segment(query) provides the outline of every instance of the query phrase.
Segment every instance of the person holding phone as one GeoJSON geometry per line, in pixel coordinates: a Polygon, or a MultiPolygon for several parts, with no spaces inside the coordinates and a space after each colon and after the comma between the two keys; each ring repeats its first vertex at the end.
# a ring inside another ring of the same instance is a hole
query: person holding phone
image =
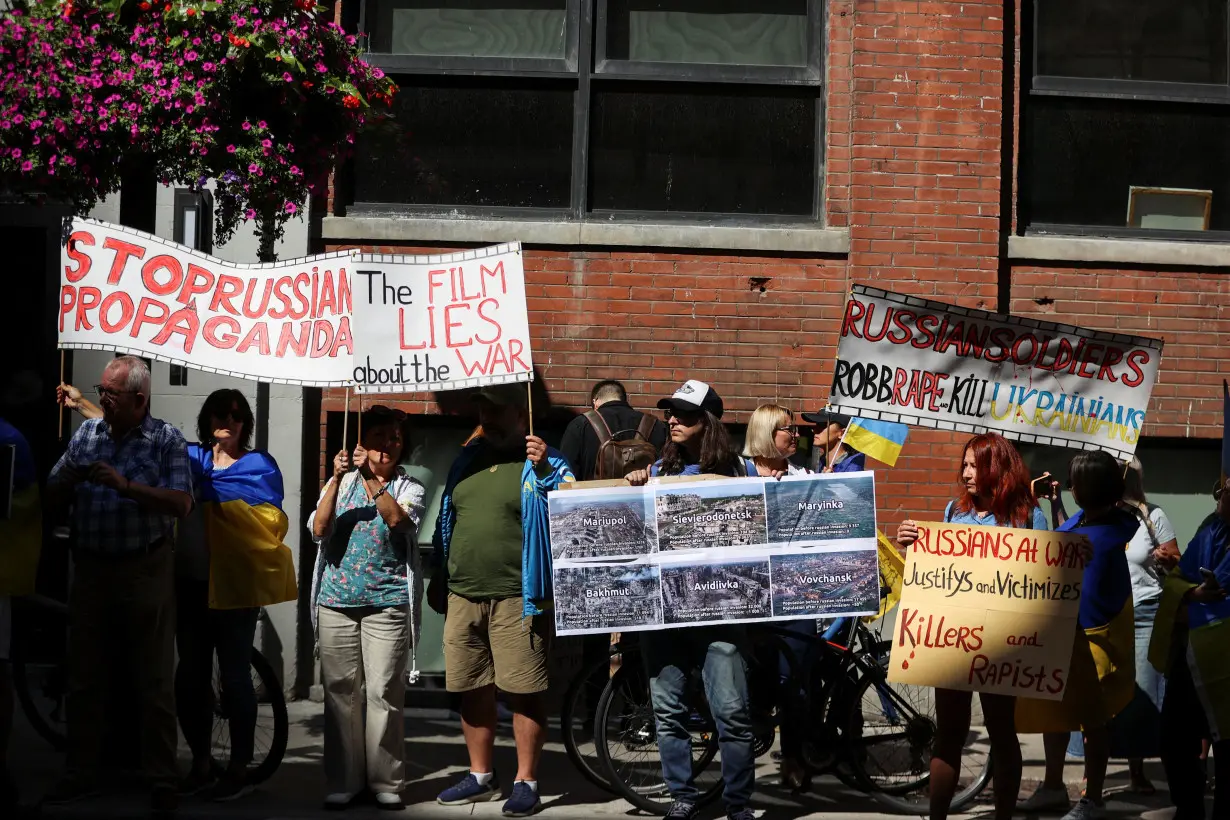
{"type": "Polygon", "coordinates": [[[1161,754],[1172,801],[1177,810],[1174,820],[1195,820],[1205,818],[1204,799],[1207,782],[1205,761],[1201,757],[1202,741],[1211,741],[1215,768],[1213,818],[1230,817],[1230,661],[1225,634],[1230,627],[1230,602],[1226,594],[1230,584],[1230,497],[1224,479],[1214,488],[1215,512],[1203,522],[1173,571],[1166,577],[1149,651],[1149,662],[1168,678],[1162,709],[1161,754]]]}
{"type": "MultiPolygon", "coordinates": [[[[995,432],[975,436],[966,444],[958,476],[961,493],[945,507],[943,522],[970,525],[1046,529],[1046,520],[1034,496],[1026,467],[1014,445],[995,432]]],[[[930,767],[930,820],[943,820],[947,817],[960,770],[961,752],[970,728],[972,692],[936,688],[936,735],[930,767]]],[[[1014,724],[1015,698],[987,693],[979,693],[993,756],[993,784],[996,820],[1009,820],[1014,814],[1022,773],[1021,751],[1014,724]]],[[[897,529],[896,541],[902,549],[908,549],[919,537],[919,526],[914,520],[905,520],[897,529]]]]}
{"type": "Polygon", "coordinates": [[[1058,526],[1057,530],[1085,535],[1093,547],[1083,572],[1077,637],[1067,686],[1061,702],[1018,698],[1016,713],[1017,733],[1044,733],[1046,768],[1044,783],[1019,806],[1022,811],[1067,810],[1069,802],[1062,774],[1070,731],[1084,732],[1086,793],[1066,815],[1065,820],[1096,820],[1106,815],[1102,795],[1109,750],[1108,722],[1131,702],[1135,689],[1133,641],[1132,591],[1126,549],[1141,523],[1121,503],[1125,491],[1122,465],[1107,452],[1082,452],[1071,460],[1068,486],[1081,510],[1058,526]]]}

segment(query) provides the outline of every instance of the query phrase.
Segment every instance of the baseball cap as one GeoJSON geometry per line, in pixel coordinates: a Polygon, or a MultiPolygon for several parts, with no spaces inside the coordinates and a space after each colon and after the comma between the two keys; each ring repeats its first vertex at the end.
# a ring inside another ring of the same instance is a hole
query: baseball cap
{"type": "Polygon", "coordinates": [[[683,411],[705,410],[711,413],[717,418],[721,418],[724,408],[722,400],[708,384],[697,380],[688,380],[676,390],[671,397],[659,400],[657,404],[659,409],[673,409],[683,411]]]}
{"type": "Polygon", "coordinates": [[[481,388],[472,395],[473,401],[484,400],[498,406],[527,405],[527,396],[524,384],[513,382],[511,383],[493,384],[481,388]]]}
{"type": "Polygon", "coordinates": [[[800,415],[804,420],[812,424],[824,427],[835,424],[842,428],[848,427],[852,417],[848,415],[823,411],[815,413],[804,413],[800,415]]]}

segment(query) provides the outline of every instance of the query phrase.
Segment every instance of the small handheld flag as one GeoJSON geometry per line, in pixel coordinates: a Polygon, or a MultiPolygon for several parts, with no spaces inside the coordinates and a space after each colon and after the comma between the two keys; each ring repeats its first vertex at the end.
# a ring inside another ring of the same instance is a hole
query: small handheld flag
{"type": "Polygon", "coordinates": [[[845,430],[843,441],[845,445],[889,466],[894,466],[900,454],[908,434],[908,425],[869,419],[853,418],[845,430]]]}

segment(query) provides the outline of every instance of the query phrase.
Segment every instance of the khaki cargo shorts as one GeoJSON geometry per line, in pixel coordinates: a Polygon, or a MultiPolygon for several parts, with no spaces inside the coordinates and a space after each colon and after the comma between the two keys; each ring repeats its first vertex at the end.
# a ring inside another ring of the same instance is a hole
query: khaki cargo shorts
{"type": "Polygon", "coordinates": [[[548,690],[548,655],[553,633],[553,626],[550,614],[524,618],[522,597],[473,601],[450,592],[443,639],[446,679],[446,687],[449,692],[466,692],[493,684],[502,691],[512,694],[533,694],[548,690]]]}

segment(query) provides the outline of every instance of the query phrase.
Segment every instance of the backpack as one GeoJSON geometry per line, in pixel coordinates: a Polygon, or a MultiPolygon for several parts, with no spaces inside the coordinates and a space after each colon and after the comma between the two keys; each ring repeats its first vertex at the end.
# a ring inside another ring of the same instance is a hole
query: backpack
{"type": "Polygon", "coordinates": [[[649,439],[656,420],[644,413],[636,430],[621,430],[613,433],[600,413],[594,409],[583,414],[597,435],[599,445],[595,462],[593,479],[614,479],[621,478],[638,469],[646,469],[657,460],[657,450],[649,439]],[[631,437],[618,441],[616,437],[630,432],[631,437]]]}

